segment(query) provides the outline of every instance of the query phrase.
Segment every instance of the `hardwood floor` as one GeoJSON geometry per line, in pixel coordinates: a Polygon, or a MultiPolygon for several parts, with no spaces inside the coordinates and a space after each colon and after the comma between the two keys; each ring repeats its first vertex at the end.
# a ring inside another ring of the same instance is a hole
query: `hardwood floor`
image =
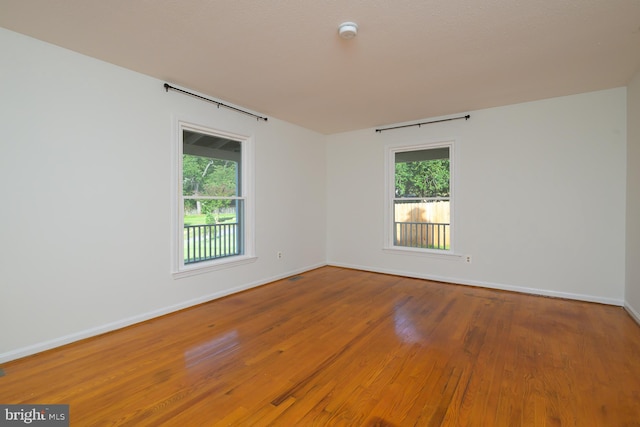
{"type": "Polygon", "coordinates": [[[81,342],[2,365],[4,376],[0,377],[0,403],[70,404],[71,426],[171,426],[258,425],[297,426],[330,425],[387,426],[640,426],[640,327],[619,307],[532,296],[323,266],[317,270],[81,342]]]}

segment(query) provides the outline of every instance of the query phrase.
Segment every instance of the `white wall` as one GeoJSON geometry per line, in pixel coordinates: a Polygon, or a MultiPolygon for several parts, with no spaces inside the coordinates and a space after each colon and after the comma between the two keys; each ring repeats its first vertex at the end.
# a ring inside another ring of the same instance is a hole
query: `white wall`
{"type": "Polygon", "coordinates": [[[627,310],[633,314],[638,322],[640,322],[640,261],[640,214],[640,70],[628,85],[628,134],[627,157],[627,188],[626,233],[626,282],[625,303],[627,310]]]}
{"type": "Polygon", "coordinates": [[[477,285],[617,304],[622,305],[624,299],[625,217],[626,87],[597,92],[470,112],[470,121],[461,120],[377,133],[371,129],[329,136],[327,149],[328,259],[329,264],[477,285]],[[385,147],[455,139],[455,213],[456,253],[473,256],[471,265],[459,259],[399,255],[383,251],[384,227],[384,157],[385,147]]]}
{"type": "Polygon", "coordinates": [[[0,194],[3,203],[0,212],[0,362],[22,356],[125,325],[324,264],[326,255],[324,217],[325,193],[324,136],[271,118],[265,123],[175,92],[164,93],[163,82],[2,29],[0,31],[0,194]],[[176,280],[171,276],[171,225],[172,115],[201,118],[204,125],[254,137],[256,150],[256,248],[258,260],[251,264],[176,280]],[[277,250],[285,253],[282,260],[275,259],[277,250]]]}

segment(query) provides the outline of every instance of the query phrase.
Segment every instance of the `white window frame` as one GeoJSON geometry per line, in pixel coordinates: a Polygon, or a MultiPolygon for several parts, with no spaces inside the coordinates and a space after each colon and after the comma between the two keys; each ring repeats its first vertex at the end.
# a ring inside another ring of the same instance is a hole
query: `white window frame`
{"type": "Polygon", "coordinates": [[[172,243],[173,260],[172,273],[174,278],[180,278],[245,264],[255,262],[255,225],[254,202],[255,198],[254,187],[254,142],[251,136],[237,134],[194,123],[189,121],[177,119],[174,123],[174,165],[173,188],[172,243]],[[215,259],[189,264],[184,264],[184,212],[183,187],[183,134],[185,130],[224,138],[241,142],[241,151],[240,183],[241,187],[239,199],[243,200],[244,209],[243,240],[243,254],[215,259]]]}
{"type": "Polygon", "coordinates": [[[453,257],[459,258],[460,256],[455,253],[456,230],[454,222],[455,214],[455,188],[454,184],[455,170],[455,148],[456,144],[454,139],[448,139],[411,145],[393,146],[387,146],[385,153],[385,209],[384,216],[385,230],[384,245],[383,250],[386,252],[408,255],[419,255],[423,256],[448,258],[453,257]],[[394,240],[394,226],[395,192],[396,188],[395,181],[395,161],[396,153],[434,149],[449,147],[449,153],[450,175],[449,179],[450,193],[449,199],[450,205],[450,236],[449,249],[414,248],[405,246],[396,246],[394,240]]]}

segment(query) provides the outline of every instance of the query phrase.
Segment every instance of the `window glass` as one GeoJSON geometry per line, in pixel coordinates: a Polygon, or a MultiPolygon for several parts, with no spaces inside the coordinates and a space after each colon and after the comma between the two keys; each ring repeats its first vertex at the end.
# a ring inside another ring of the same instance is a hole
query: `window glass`
{"type": "Polygon", "coordinates": [[[242,189],[242,142],[215,135],[188,129],[182,129],[182,194],[183,265],[191,264],[244,254],[244,213],[245,201],[242,189]]]}
{"type": "Polygon", "coordinates": [[[393,184],[394,192],[392,204],[392,246],[428,250],[447,251],[451,250],[451,145],[426,148],[422,147],[414,149],[392,150],[393,168],[393,184]]]}

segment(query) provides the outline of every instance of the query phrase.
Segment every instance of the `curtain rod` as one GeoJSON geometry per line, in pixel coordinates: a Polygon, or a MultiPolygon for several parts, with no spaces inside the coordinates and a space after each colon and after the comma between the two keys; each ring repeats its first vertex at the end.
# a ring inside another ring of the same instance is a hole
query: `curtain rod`
{"type": "Polygon", "coordinates": [[[418,123],[414,124],[404,125],[392,127],[377,129],[376,128],[375,132],[380,133],[387,130],[391,130],[409,127],[417,126],[419,127],[423,125],[441,122],[456,120],[463,119],[468,120],[470,117],[470,115],[465,115],[465,116],[443,119],[425,122],[418,123]]]}
{"type": "Polygon", "coordinates": [[[216,104],[218,108],[223,107],[233,110],[240,113],[254,117],[259,121],[261,120],[266,121],[269,119],[266,117],[260,116],[244,110],[210,99],[188,91],[172,86],[167,83],[164,83],[164,88],[167,93],[170,89],[192,96],[212,103],[216,104]]]}

